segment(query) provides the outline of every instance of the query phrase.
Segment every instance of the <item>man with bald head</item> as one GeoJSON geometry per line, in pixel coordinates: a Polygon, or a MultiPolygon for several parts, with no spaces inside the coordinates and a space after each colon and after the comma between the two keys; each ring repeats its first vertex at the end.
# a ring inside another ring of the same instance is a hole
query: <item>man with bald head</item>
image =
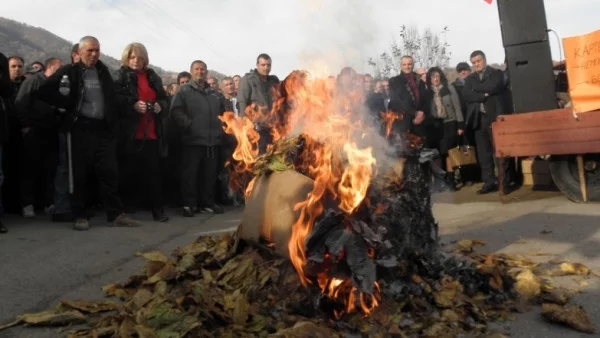
{"type": "Polygon", "coordinates": [[[100,60],[100,43],[95,37],[85,36],[79,42],[79,62],[62,67],[42,84],[39,91],[40,98],[58,107],[67,109],[62,128],[70,134],[72,147],[72,163],[73,189],[71,198],[72,212],[75,219],[74,230],[88,230],[90,225],[86,215],[87,187],[92,174],[97,180],[100,197],[106,210],[108,221],[117,226],[131,227],[141,225],[123,213],[123,206],[118,190],[118,177],[116,155],[116,137],[118,118],[118,106],[116,99],[114,84],[109,70],[100,60]],[[69,86],[61,85],[62,79],[68,79],[69,86]]]}

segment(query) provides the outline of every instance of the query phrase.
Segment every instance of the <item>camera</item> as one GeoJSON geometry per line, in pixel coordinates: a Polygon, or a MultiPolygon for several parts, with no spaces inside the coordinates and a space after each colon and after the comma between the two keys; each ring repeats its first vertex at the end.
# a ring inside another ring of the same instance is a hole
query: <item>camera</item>
{"type": "Polygon", "coordinates": [[[150,113],[155,113],[155,109],[154,104],[153,102],[145,102],[146,104],[146,111],[150,113]]]}

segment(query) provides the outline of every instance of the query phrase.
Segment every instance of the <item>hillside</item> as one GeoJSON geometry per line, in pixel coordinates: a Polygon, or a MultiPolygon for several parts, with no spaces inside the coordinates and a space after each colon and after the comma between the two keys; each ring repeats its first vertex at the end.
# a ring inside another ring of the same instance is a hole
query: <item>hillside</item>
{"type": "MultiPolygon", "coordinates": [[[[74,42],[68,41],[42,28],[35,27],[6,18],[0,17],[0,51],[6,55],[18,55],[24,58],[26,63],[28,64],[34,61],[43,61],[50,57],[56,56],[66,61],[70,60],[70,51],[74,42]]],[[[162,77],[164,82],[169,82],[174,80],[178,72],[168,71],[155,65],[150,66],[162,77]]],[[[116,69],[120,66],[120,62],[116,59],[103,53],[100,59],[112,69],[116,69]]],[[[209,74],[219,78],[225,77],[220,73],[209,70],[209,74]]]]}

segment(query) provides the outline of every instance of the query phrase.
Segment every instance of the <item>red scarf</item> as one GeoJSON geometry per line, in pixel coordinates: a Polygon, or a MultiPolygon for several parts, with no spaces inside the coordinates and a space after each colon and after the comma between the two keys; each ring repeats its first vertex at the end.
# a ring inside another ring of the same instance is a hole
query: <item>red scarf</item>
{"type": "Polygon", "coordinates": [[[403,74],[407,80],[412,91],[415,99],[415,105],[417,105],[419,101],[419,92],[416,80],[412,73],[405,73],[403,74]]]}
{"type": "MultiPolygon", "coordinates": [[[[157,139],[154,113],[148,111],[140,117],[137,128],[135,140],[155,140],[157,139]]],[[[156,101],[156,92],[151,87],[147,75],[145,71],[137,71],[138,89],[138,100],[153,103],[156,101]]]]}

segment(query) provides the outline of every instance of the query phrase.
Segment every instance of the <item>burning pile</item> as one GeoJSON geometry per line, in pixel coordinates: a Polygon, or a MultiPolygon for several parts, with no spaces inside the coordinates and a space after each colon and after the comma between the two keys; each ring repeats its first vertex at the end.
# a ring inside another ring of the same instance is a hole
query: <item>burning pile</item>
{"type": "MultiPolygon", "coordinates": [[[[330,306],[334,319],[357,310],[368,316],[380,301],[381,289],[377,281],[377,268],[382,267],[391,272],[403,259],[429,254],[435,249],[437,241],[437,225],[432,215],[429,190],[430,166],[416,138],[408,136],[390,143],[399,116],[389,112],[377,116],[364,106],[365,99],[360,88],[345,87],[331,88],[328,82],[310,78],[308,72],[294,72],[283,81],[279,96],[270,114],[256,117],[254,108],[249,109],[247,119],[239,119],[230,114],[225,115],[226,132],[235,135],[238,145],[233,157],[236,161],[235,167],[238,179],[252,172],[254,177],[245,191],[246,198],[252,198],[252,192],[257,181],[274,172],[294,170],[312,179],[312,191],[294,206],[298,214],[285,248],[275,248],[286,252],[304,286],[318,286],[324,296],[321,307],[330,306]],[[258,156],[258,133],[253,129],[256,124],[273,126],[273,142],[266,155],[258,156]]],[[[397,276],[392,272],[389,277],[394,280],[397,276]]]]}
{"type": "Polygon", "coordinates": [[[332,88],[328,82],[310,78],[307,72],[293,72],[281,85],[278,98],[271,113],[267,115],[254,114],[254,110],[246,111],[248,118],[239,118],[227,112],[223,117],[227,133],[234,135],[239,143],[234,154],[234,183],[250,200],[260,189],[264,178],[292,171],[310,178],[312,186],[307,196],[296,205],[297,215],[282,246],[269,235],[254,243],[240,239],[241,228],[236,234],[218,239],[207,236],[175,251],[171,258],[157,252],[141,254],[148,260],[144,274],[131,277],[126,284],[105,286],[106,295],[120,298],[126,303],[64,302],[55,310],[40,314],[20,316],[14,324],[82,323],[87,320],[88,327],[71,333],[72,337],[129,336],[150,337],[309,337],[372,336],[377,337],[417,335],[430,337],[455,336],[465,331],[486,332],[488,320],[508,319],[510,312],[523,311],[525,301],[544,300],[547,317],[572,325],[584,332],[594,331],[582,310],[573,306],[562,312],[565,298],[557,296],[532,273],[537,265],[524,259],[502,255],[475,254],[472,241],[461,242],[456,253],[442,251],[438,243],[438,227],[432,214],[429,185],[432,173],[431,153],[421,148],[418,139],[403,134],[402,142],[391,141],[399,115],[370,115],[363,105],[362,93],[342,88],[332,88]],[[271,125],[274,142],[263,156],[258,156],[258,125],[271,125]],[[384,125],[372,129],[373,120],[384,125]],[[95,315],[103,311],[112,311],[107,316],[95,315]]]}

